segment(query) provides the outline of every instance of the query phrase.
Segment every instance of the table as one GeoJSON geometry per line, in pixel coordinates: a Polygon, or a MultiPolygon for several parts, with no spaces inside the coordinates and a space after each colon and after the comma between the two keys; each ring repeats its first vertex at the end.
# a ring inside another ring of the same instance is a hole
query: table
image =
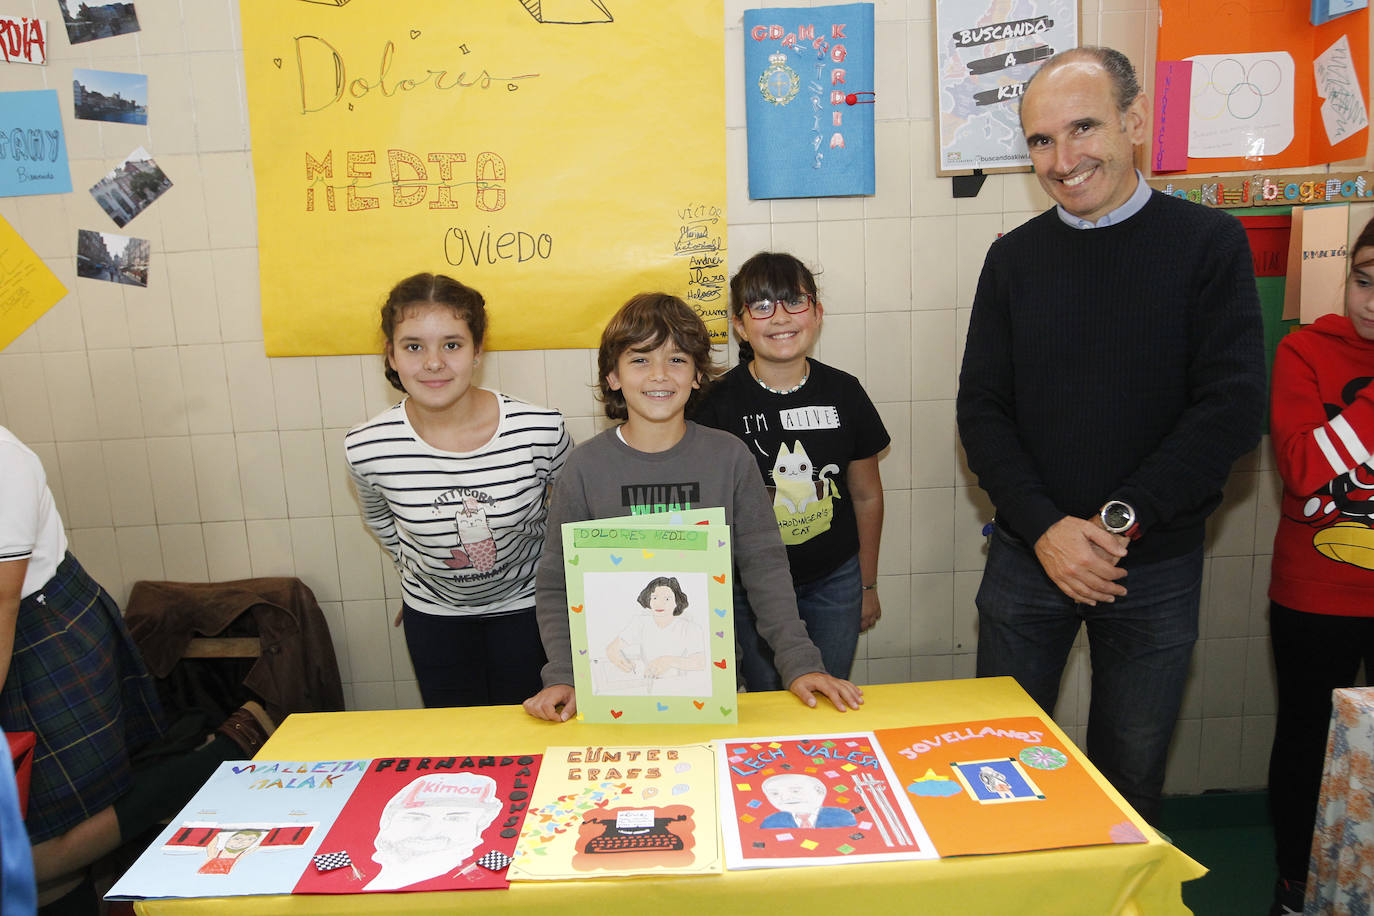
{"type": "Polygon", "coordinates": [[[1374,873],[1368,864],[1374,859],[1374,687],[1337,689],[1333,693],[1333,709],[1309,868],[1305,911],[1334,914],[1368,912],[1369,901],[1374,898],[1374,873]]]}
{"type": "MultiPolygon", "coordinates": [[[[811,914],[953,913],[968,914],[1145,914],[1188,913],[1181,900],[1181,882],[1201,877],[1207,870],[1157,835],[1133,812],[1131,818],[1149,839],[1147,843],[921,861],[742,871],[703,877],[649,877],[513,884],[509,890],[463,892],[460,901],[451,893],[330,896],[267,896],[137,902],[137,913],[176,916],[184,914],[332,914],[453,912],[572,914],[648,913],[811,914]]],[[[306,760],[385,756],[496,755],[541,752],[548,745],[698,743],[714,738],[825,733],[1039,714],[1068,748],[1074,746],[1011,677],[865,687],[866,705],[858,712],[841,713],[830,706],[809,710],[786,692],[741,695],[737,726],[558,724],[533,720],[516,707],[297,714],[288,718],[256,756],[262,760],[306,760]]],[[[1086,760],[1082,761],[1114,800],[1131,809],[1086,760]]]]}

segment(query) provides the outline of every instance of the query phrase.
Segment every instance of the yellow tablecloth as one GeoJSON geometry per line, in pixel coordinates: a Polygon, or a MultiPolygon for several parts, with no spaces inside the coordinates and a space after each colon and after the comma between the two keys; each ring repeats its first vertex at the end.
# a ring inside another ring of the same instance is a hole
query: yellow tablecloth
{"type": "MultiPolygon", "coordinates": [[[[512,884],[508,891],[332,896],[266,896],[138,902],[139,914],[264,914],[319,914],[491,912],[531,914],[693,913],[705,916],[764,913],[801,914],[1045,914],[1147,914],[1188,913],[1181,900],[1181,882],[1201,877],[1207,871],[1132,815],[1134,821],[1150,839],[1148,843],[922,861],[739,871],[708,877],[648,877],[512,884]]],[[[809,710],[787,692],[741,695],[738,726],[555,724],[533,720],[516,707],[298,714],[288,718],[256,757],[266,760],[308,760],[394,756],[486,755],[540,752],[551,745],[695,743],[715,738],[822,733],[1044,714],[1011,678],[996,678],[866,687],[863,710],[841,714],[832,707],[809,710]]],[[[1088,765],[1108,793],[1125,807],[1119,795],[1088,765]]],[[[1066,736],[1045,717],[1056,736],[1072,747],[1066,736]]]]}

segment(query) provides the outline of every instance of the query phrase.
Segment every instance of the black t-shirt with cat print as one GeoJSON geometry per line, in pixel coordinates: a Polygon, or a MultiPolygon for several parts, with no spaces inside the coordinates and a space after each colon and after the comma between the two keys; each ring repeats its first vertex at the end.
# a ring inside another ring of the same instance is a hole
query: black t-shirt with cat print
{"type": "Polygon", "coordinates": [[[825,577],[858,551],[857,525],[846,479],[849,462],[874,456],[889,444],[890,438],[875,407],[854,376],[810,358],[810,374],[804,387],[786,396],[773,393],[760,386],[743,364],[735,367],[713,385],[692,418],[699,423],[727,431],[745,442],[762,472],[788,554],[794,584],[800,585],[825,577]]]}

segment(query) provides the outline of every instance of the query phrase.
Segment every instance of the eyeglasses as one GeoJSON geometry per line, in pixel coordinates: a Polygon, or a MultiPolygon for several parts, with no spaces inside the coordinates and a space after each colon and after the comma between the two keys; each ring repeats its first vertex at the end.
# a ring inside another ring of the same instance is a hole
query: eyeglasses
{"type": "Polygon", "coordinates": [[[801,314],[810,310],[815,303],[814,297],[804,293],[793,298],[772,300],[764,299],[753,302],[746,303],[746,308],[751,318],[759,320],[769,319],[774,313],[777,305],[781,305],[788,314],[801,314]]]}

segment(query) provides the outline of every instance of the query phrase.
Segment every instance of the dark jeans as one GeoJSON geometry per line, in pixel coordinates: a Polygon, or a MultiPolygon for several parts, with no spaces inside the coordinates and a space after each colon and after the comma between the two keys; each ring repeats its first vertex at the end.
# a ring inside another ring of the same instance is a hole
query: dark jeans
{"type": "Polygon", "coordinates": [[[1081,624],[1086,624],[1090,647],[1092,683],[1086,750],[1090,759],[1136,810],[1152,824],[1157,818],[1168,750],[1180,705],[1197,632],[1203,556],[1201,548],[1181,557],[1135,567],[1122,582],[1129,593],[1110,604],[1081,605],[1064,595],[1044,572],[1033,552],[996,526],[976,601],[979,612],[977,676],[1012,675],[1046,712],[1053,713],[1067,656],[1081,624]]]}
{"type": "Polygon", "coordinates": [[[1270,602],[1270,634],[1275,667],[1278,704],[1274,740],[1269,769],[1269,800],[1275,828],[1276,858],[1280,877],[1293,881],[1306,881],[1332,708],[1332,690],[1354,685],[1362,661],[1368,678],[1374,671],[1374,618],[1330,615],[1298,611],[1270,602]]]}
{"type": "MultiPolygon", "coordinates": [[[[863,597],[861,573],[856,555],[825,576],[795,588],[798,610],[812,641],[820,651],[826,672],[835,677],[847,679],[851,671],[859,636],[863,597]]],[[[752,692],[784,689],[780,676],[773,664],[774,652],[758,633],[747,595],[736,576],[734,594],[734,615],[736,638],[740,648],[739,669],[747,689],[752,692]]]]}
{"type": "Polygon", "coordinates": [[[543,688],[539,673],[546,661],[533,609],[492,616],[451,617],[424,613],[404,605],[403,621],[407,645],[424,705],[428,708],[491,705],[517,705],[543,688]]]}

